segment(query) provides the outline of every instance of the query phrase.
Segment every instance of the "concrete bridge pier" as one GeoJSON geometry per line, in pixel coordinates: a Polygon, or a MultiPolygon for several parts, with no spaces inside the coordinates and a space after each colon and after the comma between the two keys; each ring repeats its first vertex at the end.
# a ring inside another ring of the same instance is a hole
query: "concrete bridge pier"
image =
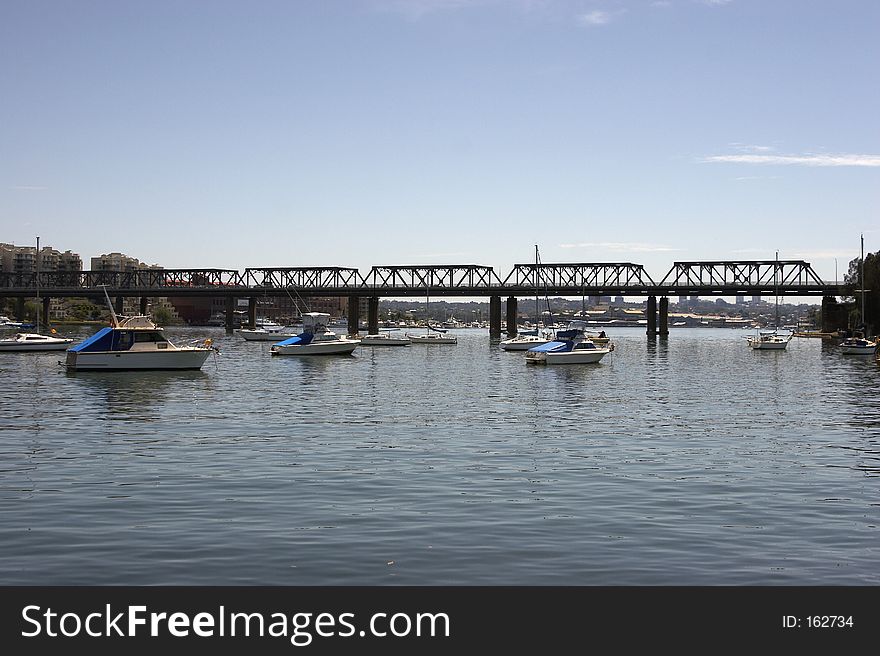
{"type": "Polygon", "coordinates": [[[16,305],[16,319],[21,322],[25,321],[25,297],[18,297],[16,305]]]}
{"type": "Polygon", "coordinates": [[[253,329],[256,327],[256,315],[257,301],[256,297],[249,297],[248,310],[248,328],[253,329]]]}
{"type": "Polygon", "coordinates": [[[348,296],[348,326],[347,324],[348,331],[348,336],[357,337],[359,330],[359,296],[348,296]]]}
{"type": "Polygon", "coordinates": [[[506,315],[506,332],[508,337],[511,338],[516,336],[518,332],[517,325],[517,298],[512,296],[507,298],[506,315]]]}
{"type": "Polygon", "coordinates": [[[368,334],[378,334],[379,328],[379,297],[369,297],[368,302],[368,334]]]}
{"type": "Polygon", "coordinates": [[[668,308],[669,302],[668,297],[661,297],[659,305],[659,333],[660,337],[668,337],[669,331],[668,308]]]}
{"type": "Polygon", "coordinates": [[[227,333],[232,333],[234,328],[234,322],[236,302],[234,297],[230,296],[226,298],[225,322],[225,326],[227,333]]]}
{"type": "Polygon", "coordinates": [[[117,315],[123,315],[124,305],[124,296],[117,296],[114,305],[114,309],[117,315]]]}
{"type": "MultiPolygon", "coordinates": [[[[49,311],[51,298],[47,297],[43,297],[42,300],[41,320],[42,324],[48,326],[49,322],[49,311]]],[[[36,327],[39,329],[39,326],[36,327]]]]}
{"type": "Polygon", "coordinates": [[[501,339],[501,300],[499,296],[494,295],[489,298],[489,333],[490,339],[501,339]]]}
{"type": "Polygon", "coordinates": [[[140,315],[146,316],[148,312],[148,297],[142,296],[140,299],[140,315]]]}
{"type": "Polygon", "coordinates": [[[646,310],[647,328],[646,333],[649,338],[657,335],[657,300],[655,296],[649,296],[647,300],[646,310]]]}

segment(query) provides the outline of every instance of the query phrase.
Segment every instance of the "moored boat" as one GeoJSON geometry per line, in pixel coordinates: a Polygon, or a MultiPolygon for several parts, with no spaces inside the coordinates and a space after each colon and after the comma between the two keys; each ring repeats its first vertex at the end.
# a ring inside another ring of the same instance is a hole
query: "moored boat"
{"type": "Polygon", "coordinates": [[[457,344],[457,337],[449,335],[436,333],[428,333],[426,334],[407,334],[408,339],[413,343],[428,344],[457,344]]]}
{"type": "Polygon", "coordinates": [[[878,340],[870,340],[864,337],[851,337],[843,340],[839,345],[841,354],[858,355],[873,355],[877,350],[878,340]]]}
{"type": "Polygon", "coordinates": [[[557,331],[555,340],[530,349],[526,352],[526,362],[540,364],[583,364],[596,363],[613,350],[613,345],[598,346],[587,337],[581,321],[572,321],[567,330],[557,331]]]}
{"type": "Polygon", "coordinates": [[[0,340],[0,352],[43,351],[66,350],[75,340],[68,338],[60,338],[53,335],[46,335],[30,333],[16,333],[13,338],[0,340]]]}
{"type": "Polygon", "coordinates": [[[754,350],[784,350],[792,338],[792,334],[781,334],[774,330],[770,331],[760,331],[755,335],[746,336],[749,346],[754,350]]]}
{"type": "Polygon", "coordinates": [[[313,355],[347,355],[352,353],[361,342],[356,339],[351,339],[345,336],[339,336],[327,328],[331,316],[325,313],[311,312],[302,315],[303,323],[303,333],[278,342],[272,345],[271,350],[272,355],[296,355],[300,356],[313,355]]]}
{"type": "Polygon", "coordinates": [[[205,341],[203,346],[176,346],[165,337],[163,329],[157,326],[146,316],[136,316],[119,319],[113,315],[113,325],[103,328],[82,342],[68,349],[66,363],[67,370],[175,370],[200,369],[213,350],[210,339],[205,341]]]}
{"type": "Polygon", "coordinates": [[[553,340],[553,336],[546,330],[543,336],[539,335],[537,330],[532,331],[524,331],[516,336],[500,342],[499,345],[502,350],[509,351],[525,351],[540,345],[545,344],[553,340]]]}
{"type": "Polygon", "coordinates": [[[395,334],[390,331],[381,331],[376,334],[369,334],[360,338],[361,345],[366,346],[407,346],[411,344],[410,338],[405,335],[395,334]]]}
{"type": "Polygon", "coordinates": [[[177,370],[200,369],[211,353],[215,352],[210,339],[205,339],[201,346],[176,346],[166,338],[163,328],[159,327],[147,316],[117,317],[105,288],[104,293],[111,315],[111,326],[103,328],[90,337],[67,350],[66,369],[75,371],[96,370],[177,370]]]}

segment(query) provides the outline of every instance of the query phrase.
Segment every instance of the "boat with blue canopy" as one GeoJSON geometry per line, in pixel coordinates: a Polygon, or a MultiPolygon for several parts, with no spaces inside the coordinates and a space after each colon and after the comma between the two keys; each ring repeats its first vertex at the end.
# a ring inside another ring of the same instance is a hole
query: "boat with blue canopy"
{"type": "Polygon", "coordinates": [[[328,328],[330,315],[325,313],[311,312],[302,314],[303,324],[303,333],[278,342],[272,345],[270,352],[274,355],[350,355],[361,342],[356,339],[351,339],[345,336],[339,336],[328,328]]]}
{"type": "Polygon", "coordinates": [[[596,363],[613,350],[613,344],[599,347],[586,336],[586,324],[582,321],[571,321],[567,330],[557,331],[554,340],[542,345],[531,348],[526,353],[526,362],[540,364],[575,364],[596,363]]]}
{"type": "Polygon", "coordinates": [[[66,363],[67,370],[191,370],[200,369],[211,353],[215,351],[209,338],[197,346],[176,346],[167,339],[162,328],[158,326],[147,316],[117,317],[107,297],[111,313],[111,326],[103,328],[90,337],[67,350],[66,363]]]}

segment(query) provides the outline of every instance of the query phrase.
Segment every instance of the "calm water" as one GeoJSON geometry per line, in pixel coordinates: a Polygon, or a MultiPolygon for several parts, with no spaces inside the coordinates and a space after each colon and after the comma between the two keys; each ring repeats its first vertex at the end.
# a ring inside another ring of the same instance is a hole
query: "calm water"
{"type": "Polygon", "coordinates": [[[612,331],[618,348],[598,365],[528,366],[520,353],[502,352],[482,330],[461,330],[457,346],[361,347],[348,358],[271,357],[269,347],[209,328],[168,330],[172,340],[211,336],[222,352],[199,372],[67,373],[58,364],[64,353],[0,355],[0,584],[631,584],[664,585],[767,584],[880,584],[880,367],[873,358],[841,355],[823,340],[795,339],[785,352],[753,352],[744,343],[745,330],[674,329],[668,341],[648,341],[640,329],[612,331]]]}

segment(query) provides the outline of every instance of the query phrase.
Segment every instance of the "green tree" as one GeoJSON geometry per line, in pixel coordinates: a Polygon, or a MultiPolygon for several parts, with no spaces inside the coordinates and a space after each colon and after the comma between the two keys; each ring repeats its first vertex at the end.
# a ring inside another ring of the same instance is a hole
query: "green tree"
{"type": "Polygon", "coordinates": [[[172,320],[172,316],[170,311],[166,308],[161,306],[156,308],[152,311],[153,322],[160,326],[164,326],[169,325],[172,320]]]}
{"type": "Polygon", "coordinates": [[[873,334],[873,330],[878,324],[878,318],[880,318],[880,250],[879,252],[866,254],[864,264],[864,283],[861,279],[861,266],[860,258],[853,259],[849,264],[845,280],[848,296],[856,302],[856,312],[854,316],[855,326],[866,324],[869,334],[873,334]],[[861,316],[862,309],[861,302],[862,296],[861,291],[864,287],[865,293],[865,317],[861,316]]]}

